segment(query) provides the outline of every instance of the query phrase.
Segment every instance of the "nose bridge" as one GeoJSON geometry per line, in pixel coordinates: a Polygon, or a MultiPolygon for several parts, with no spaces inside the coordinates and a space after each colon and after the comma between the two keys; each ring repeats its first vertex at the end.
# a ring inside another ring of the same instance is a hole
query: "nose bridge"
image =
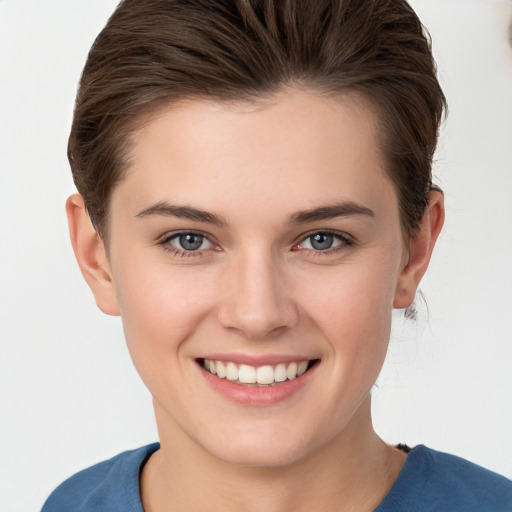
{"type": "Polygon", "coordinates": [[[222,305],[219,317],[221,322],[225,327],[237,330],[249,339],[264,339],[282,329],[293,326],[297,319],[297,312],[286,285],[287,280],[283,262],[269,250],[260,247],[245,251],[236,258],[236,262],[232,262],[231,274],[227,280],[229,288],[227,298],[222,305]]]}

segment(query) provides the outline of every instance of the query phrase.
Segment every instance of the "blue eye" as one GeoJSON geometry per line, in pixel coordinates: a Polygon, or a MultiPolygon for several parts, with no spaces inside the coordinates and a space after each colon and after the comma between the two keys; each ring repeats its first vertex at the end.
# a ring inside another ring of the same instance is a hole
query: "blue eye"
{"type": "Polygon", "coordinates": [[[212,243],[204,236],[196,233],[192,233],[179,233],[172,236],[168,241],[174,248],[185,251],[190,252],[202,250],[206,250],[212,247],[212,243]]]}
{"type": "Polygon", "coordinates": [[[339,246],[343,244],[349,245],[348,241],[340,235],[336,235],[332,233],[326,232],[318,232],[309,236],[300,244],[302,249],[307,249],[317,251],[326,251],[334,248],[339,246]]]}

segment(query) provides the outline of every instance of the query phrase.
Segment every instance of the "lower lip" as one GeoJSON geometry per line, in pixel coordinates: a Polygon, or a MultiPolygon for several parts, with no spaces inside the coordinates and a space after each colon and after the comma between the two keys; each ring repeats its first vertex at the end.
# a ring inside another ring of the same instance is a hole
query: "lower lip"
{"type": "Polygon", "coordinates": [[[272,386],[262,386],[247,384],[238,384],[226,379],[222,379],[212,374],[200,366],[201,372],[208,383],[214,390],[231,400],[240,404],[252,406],[267,406],[279,403],[287,399],[296,393],[307,384],[318,365],[317,363],[305,373],[295,379],[276,384],[272,386]]]}

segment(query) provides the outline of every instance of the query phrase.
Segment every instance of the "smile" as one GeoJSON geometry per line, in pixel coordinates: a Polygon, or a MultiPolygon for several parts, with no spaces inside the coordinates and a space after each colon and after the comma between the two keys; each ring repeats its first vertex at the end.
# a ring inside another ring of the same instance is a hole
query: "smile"
{"type": "Polygon", "coordinates": [[[282,363],[275,365],[265,365],[257,367],[226,361],[203,359],[202,364],[205,370],[221,379],[225,379],[234,383],[241,384],[252,384],[260,386],[272,386],[287,381],[291,381],[296,379],[302,375],[310,368],[314,361],[301,361],[286,363],[282,363]]]}

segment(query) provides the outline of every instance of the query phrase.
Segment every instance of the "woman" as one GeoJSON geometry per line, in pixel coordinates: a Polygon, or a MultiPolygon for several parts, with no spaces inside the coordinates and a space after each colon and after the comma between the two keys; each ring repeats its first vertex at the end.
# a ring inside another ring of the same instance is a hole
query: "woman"
{"type": "Polygon", "coordinates": [[[78,263],[103,312],[122,317],[128,347],[135,365],[153,397],[160,443],[125,453],[74,476],[55,491],[42,510],[291,510],[511,510],[512,483],[461,459],[425,448],[387,445],[373,431],[369,397],[386,355],[393,309],[410,309],[444,220],[443,194],[431,183],[431,164],[445,100],[437,80],[429,43],[413,10],[403,1],[322,0],[317,2],[124,0],[92,47],[81,81],[69,145],[69,156],[78,192],[66,203],[71,237],[78,263]]]}

